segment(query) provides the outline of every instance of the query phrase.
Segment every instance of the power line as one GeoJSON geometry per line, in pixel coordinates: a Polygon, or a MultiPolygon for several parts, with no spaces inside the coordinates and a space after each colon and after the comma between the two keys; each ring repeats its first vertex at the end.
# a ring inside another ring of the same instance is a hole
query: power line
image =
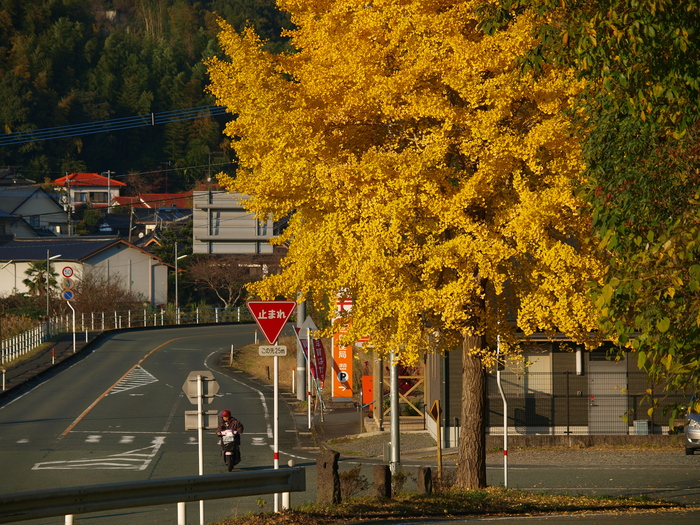
{"type": "Polygon", "coordinates": [[[136,128],[141,127],[160,125],[187,120],[223,115],[226,111],[224,107],[211,105],[198,107],[181,109],[114,119],[64,126],[25,131],[7,134],[0,134],[0,146],[16,145],[39,141],[56,139],[136,128]]]}

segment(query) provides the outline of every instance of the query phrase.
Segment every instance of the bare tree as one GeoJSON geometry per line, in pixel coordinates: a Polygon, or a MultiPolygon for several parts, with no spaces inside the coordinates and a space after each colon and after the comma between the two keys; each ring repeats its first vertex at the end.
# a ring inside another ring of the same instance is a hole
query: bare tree
{"type": "Polygon", "coordinates": [[[139,294],[129,291],[120,277],[113,275],[107,276],[102,269],[85,266],[81,277],[76,280],[75,295],[73,305],[77,312],[94,312],[131,309],[141,307],[146,299],[139,294]]]}
{"type": "Polygon", "coordinates": [[[141,173],[132,171],[127,174],[126,181],[128,186],[132,191],[134,195],[151,192],[152,188],[152,183],[150,177],[144,177],[141,173]]]}
{"type": "Polygon", "coordinates": [[[213,292],[224,307],[234,306],[244,297],[246,284],[259,280],[268,272],[271,265],[275,264],[276,258],[254,255],[229,255],[215,256],[200,257],[188,267],[188,272],[190,280],[194,285],[213,292]]]}

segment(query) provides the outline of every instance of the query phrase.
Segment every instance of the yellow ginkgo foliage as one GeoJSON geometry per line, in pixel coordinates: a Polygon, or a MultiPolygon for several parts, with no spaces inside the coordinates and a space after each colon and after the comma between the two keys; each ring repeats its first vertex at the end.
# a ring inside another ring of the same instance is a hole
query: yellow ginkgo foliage
{"type": "Polygon", "coordinates": [[[300,294],[316,302],[334,300],[339,296],[353,297],[352,336],[370,335],[375,348],[383,352],[395,351],[408,364],[426,351],[462,349],[465,372],[462,446],[458,482],[465,487],[485,486],[483,443],[483,365],[493,358],[495,336],[499,333],[505,349],[516,349],[517,334],[559,330],[582,342],[595,327],[593,308],[585,296],[586,282],[599,279],[603,269],[586,240],[590,223],[572,189],[581,170],[578,145],[564,111],[581,86],[570,72],[552,69],[528,70],[519,58],[533,46],[532,17],[526,12],[513,17],[509,24],[489,36],[478,28],[478,2],[439,0],[373,0],[366,2],[339,0],[279,0],[280,7],[290,12],[296,29],[290,34],[296,53],[282,56],[268,54],[251,29],[240,35],[221,21],[220,43],[228,59],[208,61],[212,93],[235,117],[225,130],[234,141],[240,167],[235,178],[219,177],[229,191],[250,194],[249,209],[258,213],[292,217],[280,241],[290,245],[283,272],[257,283],[252,290],[265,299],[300,294]]]}

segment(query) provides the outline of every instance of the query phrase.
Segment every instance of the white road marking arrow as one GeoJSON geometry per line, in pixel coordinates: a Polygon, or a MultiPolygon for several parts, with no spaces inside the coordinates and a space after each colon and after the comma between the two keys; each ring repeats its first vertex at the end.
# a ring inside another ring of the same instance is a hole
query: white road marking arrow
{"type": "Polygon", "coordinates": [[[32,467],[32,470],[54,469],[107,469],[112,470],[116,469],[127,470],[145,470],[157,453],[159,449],[165,441],[165,437],[158,436],[154,438],[151,446],[122,453],[107,456],[102,458],[80,459],[76,460],[43,462],[37,463],[32,467]]]}

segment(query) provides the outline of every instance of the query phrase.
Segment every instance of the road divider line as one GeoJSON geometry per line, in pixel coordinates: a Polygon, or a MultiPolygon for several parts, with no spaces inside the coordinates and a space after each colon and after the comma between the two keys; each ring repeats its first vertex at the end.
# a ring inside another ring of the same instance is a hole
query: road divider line
{"type": "Polygon", "coordinates": [[[65,436],[72,431],[76,425],[103,399],[121,382],[147,359],[151,355],[157,350],[170,343],[177,340],[191,338],[196,336],[184,336],[186,337],[173,338],[155,347],[151,350],[138,362],[130,369],[116,382],[111,386],[102,394],[87,408],[69,426],[61,435],[61,437],[65,436]]]}

